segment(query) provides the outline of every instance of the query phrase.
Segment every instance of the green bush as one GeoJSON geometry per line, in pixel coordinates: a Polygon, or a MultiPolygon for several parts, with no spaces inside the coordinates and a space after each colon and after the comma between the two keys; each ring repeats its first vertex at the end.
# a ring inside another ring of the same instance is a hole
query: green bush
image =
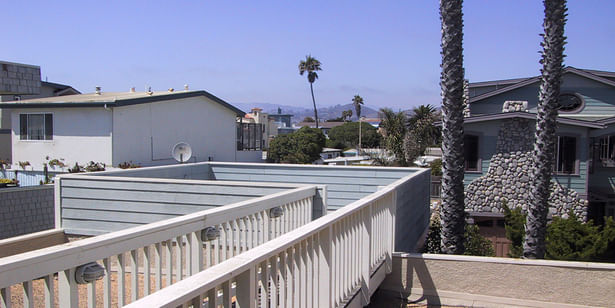
{"type": "Polygon", "coordinates": [[[442,160],[440,159],[435,159],[430,165],[431,171],[431,175],[434,176],[442,176],[442,160]]]}
{"type": "Polygon", "coordinates": [[[466,224],[464,236],[464,244],[465,250],[464,255],[483,256],[495,256],[495,253],[492,242],[479,234],[479,227],[476,225],[466,224]]]}
{"type": "Polygon", "coordinates": [[[615,224],[611,218],[606,219],[605,227],[595,226],[591,220],[586,223],[580,222],[571,210],[568,218],[554,217],[552,223],[547,227],[546,244],[546,259],[574,261],[600,261],[613,260],[613,250],[615,246],[615,224]]]}
{"type": "Polygon", "coordinates": [[[503,201],[503,206],[505,218],[505,225],[506,235],[507,239],[511,241],[509,248],[508,257],[516,258],[520,258],[523,254],[523,242],[525,235],[525,229],[526,215],[522,213],[522,208],[518,207],[512,210],[507,206],[507,202],[503,201]]]}
{"type": "Polygon", "coordinates": [[[439,219],[431,219],[430,221],[429,232],[422,250],[423,253],[430,253],[437,254],[441,253],[441,225],[439,219]]]}

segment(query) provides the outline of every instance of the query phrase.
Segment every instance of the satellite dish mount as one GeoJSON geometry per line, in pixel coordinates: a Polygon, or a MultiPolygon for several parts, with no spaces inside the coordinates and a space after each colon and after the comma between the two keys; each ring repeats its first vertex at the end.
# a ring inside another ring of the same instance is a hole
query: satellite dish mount
{"type": "Polygon", "coordinates": [[[183,163],[187,161],[191,158],[192,154],[192,150],[190,145],[184,142],[179,142],[173,147],[172,151],[172,155],[174,159],[180,163],[183,163]]]}

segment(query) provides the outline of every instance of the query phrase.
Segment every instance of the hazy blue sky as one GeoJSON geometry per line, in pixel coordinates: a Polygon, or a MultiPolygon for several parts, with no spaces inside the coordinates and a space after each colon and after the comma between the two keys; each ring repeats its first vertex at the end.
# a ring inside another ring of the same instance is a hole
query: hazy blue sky
{"type": "MultiPolygon", "coordinates": [[[[440,25],[437,1],[166,1],[2,1],[2,43],[0,60],[40,65],[43,78],[47,75],[49,81],[69,84],[83,92],[93,92],[95,86],[102,86],[103,91],[127,91],[132,85],[142,92],[148,84],[155,90],[180,89],[187,83],[191,89],[205,89],[229,102],[261,102],[311,107],[307,78],[298,75],[297,63],[309,53],[321,61],[323,70],[314,86],[318,106],[350,103],[354,94],[360,94],[369,106],[407,109],[420,104],[439,104],[440,25]]],[[[466,73],[471,82],[539,75],[539,47],[543,10],[541,1],[475,0],[464,3],[464,46],[466,73]]],[[[577,67],[615,71],[615,1],[570,0],[566,34],[568,38],[565,64],[577,67]]]]}

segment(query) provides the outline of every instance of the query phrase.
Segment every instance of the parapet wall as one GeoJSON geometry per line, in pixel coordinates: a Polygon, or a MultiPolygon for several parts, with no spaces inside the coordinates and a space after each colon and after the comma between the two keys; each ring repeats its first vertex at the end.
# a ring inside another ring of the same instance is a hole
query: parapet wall
{"type": "Polygon", "coordinates": [[[53,185],[42,185],[44,186],[9,188],[4,188],[0,189],[0,239],[46,230],[54,227],[54,189],[53,185]]]}

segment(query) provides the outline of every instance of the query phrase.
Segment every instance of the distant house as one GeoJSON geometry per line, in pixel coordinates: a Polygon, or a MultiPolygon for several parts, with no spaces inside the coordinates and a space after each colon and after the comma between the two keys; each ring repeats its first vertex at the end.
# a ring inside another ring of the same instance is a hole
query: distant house
{"type": "Polygon", "coordinates": [[[263,113],[261,108],[252,108],[251,112],[244,115],[244,117],[236,119],[239,125],[238,136],[238,146],[242,149],[248,149],[261,150],[269,148],[269,143],[271,139],[278,135],[278,128],[273,119],[269,117],[267,113],[263,113]],[[242,141],[240,133],[244,136],[250,136],[252,137],[242,141]],[[249,141],[254,142],[251,144],[244,141],[249,141]]]}
{"type": "Polygon", "coordinates": [[[64,159],[65,164],[71,166],[77,163],[82,165],[92,161],[115,167],[124,162],[130,162],[144,166],[159,165],[174,163],[171,152],[175,144],[186,141],[192,148],[192,161],[228,161],[259,162],[262,157],[261,151],[238,146],[238,140],[243,139],[249,144],[251,136],[244,136],[237,124],[236,119],[245,115],[242,111],[205,91],[179,91],[145,92],[102,92],[98,89],[96,93],[23,100],[0,103],[1,110],[10,112],[13,168],[17,168],[17,162],[27,161],[34,171],[41,170],[47,157],[51,159],[64,159]]]}
{"type": "MultiPolygon", "coordinates": [[[[39,66],[0,61],[0,102],[14,101],[37,98],[69,95],[80,94],[79,91],[68,85],[41,81],[40,70],[39,66]]],[[[0,110],[0,160],[11,162],[11,119],[9,111],[0,110]]]]}
{"type": "Polygon", "coordinates": [[[292,125],[291,120],[292,114],[283,114],[281,108],[277,108],[277,114],[268,114],[268,118],[273,120],[278,129],[277,135],[278,134],[285,134],[292,133],[295,129],[292,125]]]}
{"type": "MultiPolygon", "coordinates": [[[[496,216],[501,215],[503,203],[513,207],[527,208],[531,182],[532,156],[540,77],[469,83],[469,117],[465,118],[464,130],[465,160],[466,210],[482,217],[489,212],[496,216]]],[[[565,216],[571,211],[583,219],[593,219],[600,222],[603,216],[615,216],[615,73],[566,67],[564,72],[561,88],[559,116],[557,122],[556,152],[549,214],[565,216]]]]}

